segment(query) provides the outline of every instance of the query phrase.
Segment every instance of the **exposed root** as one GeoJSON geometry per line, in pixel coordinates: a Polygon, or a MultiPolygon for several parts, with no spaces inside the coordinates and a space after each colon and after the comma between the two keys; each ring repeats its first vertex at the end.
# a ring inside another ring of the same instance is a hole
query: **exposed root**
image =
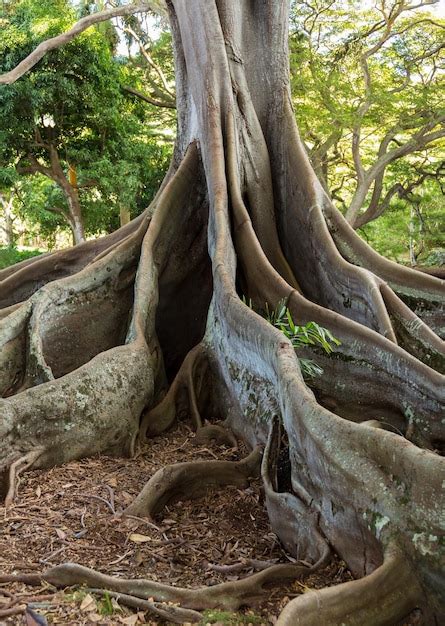
{"type": "Polygon", "coordinates": [[[411,565],[398,548],[392,547],[387,550],[383,564],[372,573],[361,579],[303,594],[289,603],[282,612],[277,622],[277,626],[317,626],[324,624],[331,626],[340,626],[344,624],[351,626],[393,626],[408,615],[413,610],[423,605],[424,600],[423,593],[413,572],[411,565]]]}
{"type": "Polygon", "coordinates": [[[331,202],[326,200],[323,204],[323,212],[332,237],[339,251],[345,259],[358,266],[365,267],[382,279],[414,310],[415,314],[422,318],[438,335],[443,335],[445,314],[444,308],[445,300],[444,281],[434,276],[400,265],[381,256],[363,241],[347,222],[339,211],[334,208],[331,202]]]}
{"type": "Polygon", "coordinates": [[[9,474],[9,486],[4,503],[4,507],[7,508],[12,505],[17,492],[18,484],[18,480],[21,473],[31,467],[43,453],[43,449],[39,448],[28,453],[11,464],[9,474]]]}
{"type": "Polygon", "coordinates": [[[258,447],[251,454],[241,461],[234,462],[228,461],[209,461],[187,462],[170,465],[163,468],[155,473],[132,504],[123,513],[135,516],[147,516],[152,517],[161,511],[171,501],[180,499],[198,497],[202,494],[204,489],[213,486],[236,485],[243,488],[248,487],[248,479],[259,475],[262,452],[258,447]]]}
{"type": "Polygon", "coordinates": [[[208,563],[207,565],[207,569],[221,573],[235,573],[251,569],[257,571],[261,571],[266,569],[276,564],[271,561],[263,561],[256,559],[243,559],[239,562],[231,564],[223,565],[208,563]]]}
{"type": "Polygon", "coordinates": [[[32,586],[39,586],[42,582],[42,576],[39,572],[35,574],[0,574],[0,584],[7,583],[13,583],[17,582],[32,586]]]}
{"type": "Polygon", "coordinates": [[[0,271],[0,309],[12,306],[32,296],[38,289],[52,281],[61,279],[76,274],[100,257],[109,252],[125,241],[139,232],[139,238],[147,226],[149,218],[145,212],[122,228],[104,237],[86,242],[71,248],[41,255],[11,266],[0,271]]]}
{"type": "Polygon", "coordinates": [[[200,610],[215,608],[219,608],[233,611],[244,605],[251,603],[260,597],[268,587],[282,582],[304,578],[315,571],[315,567],[308,567],[292,564],[285,564],[275,565],[243,579],[219,584],[213,586],[191,589],[178,588],[144,579],[119,579],[73,563],[66,563],[49,569],[43,575],[43,579],[57,587],[64,587],[84,584],[90,587],[113,591],[144,599],[150,598],[157,602],[170,602],[179,603],[182,607],[200,610]]]}
{"type": "Polygon", "coordinates": [[[203,384],[208,367],[205,346],[200,343],[188,353],[166,395],[158,405],[146,412],[142,420],[140,432],[141,438],[158,435],[172,426],[178,414],[189,413],[192,419],[196,429],[201,429],[202,423],[196,388],[203,384]]]}
{"type": "Polygon", "coordinates": [[[445,342],[401,300],[387,284],[382,284],[381,290],[400,344],[410,353],[414,355],[430,367],[441,373],[445,373],[445,342]]]}
{"type": "Polygon", "coordinates": [[[105,595],[114,598],[119,602],[131,608],[139,609],[152,615],[172,623],[179,624],[200,622],[203,616],[199,612],[189,609],[182,608],[161,602],[149,601],[130,595],[96,588],[90,590],[93,594],[105,595]]]}
{"type": "MultiPolygon", "coordinates": [[[[382,416],[399,432],[404,432],[408,426],[405,419],[406,406],[413,407],[416,403],[415,413],[423,422],[414,425],[412,436],[413,442],[422,447],[432,448],[431,439],[438,438],[437,432],[443,412],[443,402],[441,388],[443,382],[440,375],[409,355],[396,345],[396,336],[381,293],[381,281],[375,278],[371,290],[384,312],[381,322],[389,325],[391,332],[386,338],[366,327],[345,317],[346,313],[340,314],[312,302],[286,282],[270,264],[259,243],[242,200],[237,179],[232,116],[228,117],[228,177],[235,223],[234,241],[242,272],[244,291],[261,310],[266,302],[273,307],[280,301],[285,301],[295,320],[302,324],[313,321],[329,329],[342,343],[331,357],[317,352],[315,359],[324,370],[323,376],[313,379],[311,385],[323,395],[328,392],[333,402],[332,409],[338,414],[358,422],[359,415],[368,419],[382,416]],[[373,384],[360,384],[360,380],[369,378],[370,369],[373,374],[373,384]],[[375,388],[386,388],[385,394],[376,397],[375,388]],[[416,371],[415,386],[411,380],[416,371]],[[421,395],[422,403],[417,402],[421,395]]],[[[436,354],[440,341],[430,330],[425,330],[429,343],[433,342],[436,354]]],[[[371,275],[368,271],[360,278],[367,281],[371,275]]],[[[333,244],[324,225],[325,237],[333,244]]],[[[320,220],[324,222],[320,212],[320,220]]]]}
{"type": "Polygon", "coordinates": [[[26,608],[26,605],[22,604],[18,606],[14,606],[10,608],[0,610],[0,618],[2,618],[11,617],[15,615],[19,615],[25,612],[26,608]]]}
{"type": "Polygon", "coordinates": [[[225,445],[233,448],[237,448],[237,442],[236,438],[230,430],[218,424],[208,424],[198,429],[193,443],[196,445],[202,445],[213,441],[218,445],[225,445]]]}

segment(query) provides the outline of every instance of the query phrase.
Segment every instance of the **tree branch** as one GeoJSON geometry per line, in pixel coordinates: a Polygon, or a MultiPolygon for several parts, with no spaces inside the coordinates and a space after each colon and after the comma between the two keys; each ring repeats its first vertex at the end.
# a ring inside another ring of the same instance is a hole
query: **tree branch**
{"type": "Polygon", "coordinates": [[[92,25],[108,20],[115,17],[124,16],[146,11],[159,9],[159,3],[153,2],[145,2],[147,3],[125,5],[105,10],[85,17],[76,22],[72,28],[65,32],[40,43],[35,50],[31,53],[12,70],[0,75],[0,84],[12,84],[40,61],[47,52],[59,48],[73,39],[92,25]]]}
{"type": "Polygon", "coordinates": [[[131,87],[123,86],[121,89],[126,92],[135,96],[142,100],[147,102],[155,106],[160,107],[175,109],[176,107],[175,102],[158,100],[147,95],[131,87]]]}
{"type": "Polygon", "coordinates": [[[122,29],[129,34],[138,44],[141,55],[143,56],[147,63],[156,73],[161,81],[164,93],[159,88],[158,90],[163,96],[165,95],[174,101],[175,97],[173,92],[169,88],[167,80],[164,73],[161,68],[157,65],[149,53],[146,47],[143,43],[139,35],[135,31],[134,29],[129,26],[126,26],[122,29]]]}

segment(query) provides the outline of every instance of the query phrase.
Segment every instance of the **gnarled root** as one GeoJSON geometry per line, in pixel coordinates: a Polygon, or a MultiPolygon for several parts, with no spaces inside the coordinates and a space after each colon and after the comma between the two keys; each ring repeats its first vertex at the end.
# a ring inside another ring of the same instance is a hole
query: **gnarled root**
{"type": "Polygon", "coordinates": [[[422,604],[424,599],[422,591],[408,561],[397,547],[393,546],[387,548],[383,564],[372,573],[361,579],[335,586],[307,593],[291,601],[282,612],[276,626],[317,626],[324,624],[331,626],[339,626],[344,623],[350,626],[393,626],[422,604]]]}
{"type": "Polygon", "coordinates": [[[140,434],[142,438],[158,435],[172,426],[175,421],[177,415],[183,411],[189,412],[196,428],[203,427],[199,409],[197,396],[207,371],[208,364],[204,345],[200,343],[189,352],[182,363],[181,367],[167,393],[161,402],[152,409],[146,412],[142,420],[140,434]],[[185,391],[187,398],[183,399],[185,391]],[[183,405],[187,403],[187,408],[183,405]]]}
{"type": "Polygon", "coordinates": [[[251,454],[241,461],[234,462],[226,461],[209,461],[187,462],[169,465],[157,471],[148,482],[132,504],[125,510],[126,514],[136,516],[153,516],[161,511],[170,501],[185,498],[199,497],[207,487],[228,485],[247,486],[249,477],[255,477],[259,475],[262,453],[260,448],[256,448],[251,454]]]}
{"type": "Polygon", "coordinates": [[[202,618],[201,613],[190,609],[186,609],[160,602],[150,601],[126,594],[100,589],[91,589],[90,591],[95,594],[104,595],[115,598],[120,603],[132,608],[139,609],[143,611],[167,621],[170,623],[175,623],[179,624],[200,622],[202,618]]]}
{"type": "Polygon", "coordinates": [[[214,608],[220,608],[233,611],[258,599],[267,587],[285,581],[301,579],[314,572],[318,566],[308,567],[292,564],[283,564],[275,565],[257,573],[240,580],[227,582],[212,586],[193,589],[178,588],[144,579],[119,579],[73,563],[67,563],[48,569],[43,576],[44,580],[58,587],[64,587],[84,584],[90,587],[106,589],[144,599],[151,598],[156,602],[172,602],[179,603],[182,607],[200,610],[214,608]]]}
{"type": "Polygon", "coordinates": [[[8,508],[13,502],[16,494],[18,479],[21,473],[31,467],[41,455],[44,449],[39,448],[32,451],[21,457],[12,463],[9,469],[9,485],[4,504],[5,508],[8,508]]]}
{"type": "Polygon", "coordinates": [[[233,448],[237,448],[237,442],[236,438],[230,430],[230,429],[225,428],[219,424],[209,424],[197,429],[196,436],[193,442],[196,445],[206,444],[210,442],[214,442],[218,445],[225,445],[233,448]]]}

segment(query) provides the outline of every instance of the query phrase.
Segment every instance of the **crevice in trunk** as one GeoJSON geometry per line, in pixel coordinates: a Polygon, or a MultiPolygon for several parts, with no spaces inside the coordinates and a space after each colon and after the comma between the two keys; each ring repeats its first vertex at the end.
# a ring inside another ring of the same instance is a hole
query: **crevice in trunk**
{"type": "Polygon", "coordinates": [[[186,226],[170,252],[167,260],[159,275],[159,301],[156,314],[156,331],[162,351],[167,379],[172,382],[187,354],[203,338],[209,306],[213,291],[213,284],[210,259],[207,248],[207,241],[209,202],[202,164],[199,162],[196,180],[188,196],[183,198],[181,217],[182,223],[186,226]]]}

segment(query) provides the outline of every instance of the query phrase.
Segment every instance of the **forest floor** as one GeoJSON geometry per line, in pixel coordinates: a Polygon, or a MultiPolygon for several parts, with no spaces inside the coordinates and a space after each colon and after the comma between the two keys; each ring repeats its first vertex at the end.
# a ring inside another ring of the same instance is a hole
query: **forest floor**
{"type": "MultiPolygon", "coordinates": [[[[0,575],[34,573],[63,562],[76,562],[122,578],[146,578],[182,587],[198,587],[241,578],[251,573],[246,565],[245,571],[227,572],[226,566],[251,559],[284,563],[289,560],[269,526],[260,480],[254,480],[246,490],[231,487],[208,492],[200,499],[175,503],[164,510],[163,515],[154,521],[119,516],[119,512],[132,502],[149,478],[162,466],[183,461],[221,459],[233,461],[244,457],[249,452],[240,444],[237,449],[212,444],[194,445],[194,431],[185,423],[180,423],[175,429],[142,445],[133,459],[102,457],[78,461],[47,470],[32,471],[22,476],[15,503],[8,509],[0,507],[0,575]]],[[[122,607],[113,599],[96,596],[79,587],[58,591],[47,584],[38,587],[2,582],[0,586],[0,625],[88,624],[158,624],[149,615],[122,607]],[[17,614],[6,617],[7,611],[15,609],[17,614]]],[[[273,624],[284,605],[293,597],[309,590],[350,580],[351,576],[344,563],[337,559],[302,583],[298,582],[272,589],[262,602],[237,614],[208,611],[204,615],[202,624],[273,624]]]]}

